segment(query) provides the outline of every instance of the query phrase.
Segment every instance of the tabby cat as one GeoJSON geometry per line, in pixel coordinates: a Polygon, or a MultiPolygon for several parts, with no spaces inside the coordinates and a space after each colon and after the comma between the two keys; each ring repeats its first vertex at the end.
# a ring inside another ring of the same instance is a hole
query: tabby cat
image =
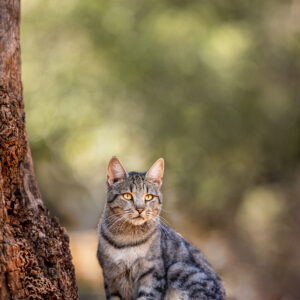
{"type": "Polygon", "coordinates": [[[137,299],[143,300],[176,299],[212,299],[221,300],[225,299],[225,292],[221,280],[206,260],[202,253],[184,239],[174,230],[160,223],[160,213],[162,205],[162,193],[161,189],[164,167],[164,159],[158,159],[146,173],[131,172],[127,173],[118,159],[114,157],[109,161],[107,180],[107,199],[103,214],[99,224],[99,241],[97,255],[100,264],[103,270],[106,299],[122,299],[126,300],[137,299]]]}

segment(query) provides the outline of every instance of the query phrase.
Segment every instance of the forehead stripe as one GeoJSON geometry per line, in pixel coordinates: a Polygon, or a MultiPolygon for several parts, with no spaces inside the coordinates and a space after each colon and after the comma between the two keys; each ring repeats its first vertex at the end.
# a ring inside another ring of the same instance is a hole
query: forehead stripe
{"type": "Polygon", "coordinates": [[[120,194],[117,194],[115,195],[114,196],[110,201],[109,199],[108,203],[112,203],[115,199],[116,201],[116,199],[119,195],[120,194]]]}

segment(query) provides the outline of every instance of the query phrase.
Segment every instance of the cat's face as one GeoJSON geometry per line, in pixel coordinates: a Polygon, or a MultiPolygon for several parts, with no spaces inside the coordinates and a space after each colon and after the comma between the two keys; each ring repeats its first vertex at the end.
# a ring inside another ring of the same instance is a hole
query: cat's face
{"type": "Polygon", "coordinates": [[[112,215],[111,220],[114,222],[118,222],[121,227],[122,221],[137,226],[147,223],[155,222],[160,212],[162,203],[162,197],[161,188],[164,164],[162,159],[160,159],[145,173],[141,173],[133,172],[127,173],[118,159],[114,157],[111,160],[108,167],[108,180],[107,205],[112,215]]]}

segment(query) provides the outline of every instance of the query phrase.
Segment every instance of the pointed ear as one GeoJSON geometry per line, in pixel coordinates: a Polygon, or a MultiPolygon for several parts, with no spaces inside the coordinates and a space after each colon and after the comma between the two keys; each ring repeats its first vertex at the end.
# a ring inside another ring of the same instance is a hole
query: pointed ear
{"type": "Polygon", "coordinates": [[[110,161],[108,166],[107,177],[107,181],[108,185],[111,185],[116,182],[126,177],[127,177],[127,173],[121,163],[117,157],[112,157],[110,161]]]}
{"type": "Polygon", "coordinates": [[[165,159],[161,158],[157,160],[148,171],[146,174],[145,178],[161,185],[162,183],[163,176],[164,170],[164,160],[165,159]]]}

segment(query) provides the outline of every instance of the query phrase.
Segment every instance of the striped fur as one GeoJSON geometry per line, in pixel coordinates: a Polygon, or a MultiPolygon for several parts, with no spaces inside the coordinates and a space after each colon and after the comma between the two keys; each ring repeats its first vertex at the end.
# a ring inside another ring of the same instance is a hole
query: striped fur
{"type": "Polygon", "coordinates": [[[107,299],[122,299],[126,300],[137,299],[143,300],[172,299],[210,299],[221,300],[225,299],[225,292],[221,280],[206,260],[202,253],[184,239],[172,229],[160,223],[159,218],[162,202],[161,184],[148,177],[146,173],[131,172],[118,177],[117,181],[113,180],[108,184],[107,201],[99,226],[99,241],[97,255],[100,264],[103,270],[105,289],[107,299]],[[134,195],[134,199],[127,201],[122,196],[125,192],[134,195]],[[155,196],[151,201],[145,202],[144,195],[150,193],[155,196]],[[145,210],[141,215],[136,211],[137,207],[141,207],[145,210]]]}

